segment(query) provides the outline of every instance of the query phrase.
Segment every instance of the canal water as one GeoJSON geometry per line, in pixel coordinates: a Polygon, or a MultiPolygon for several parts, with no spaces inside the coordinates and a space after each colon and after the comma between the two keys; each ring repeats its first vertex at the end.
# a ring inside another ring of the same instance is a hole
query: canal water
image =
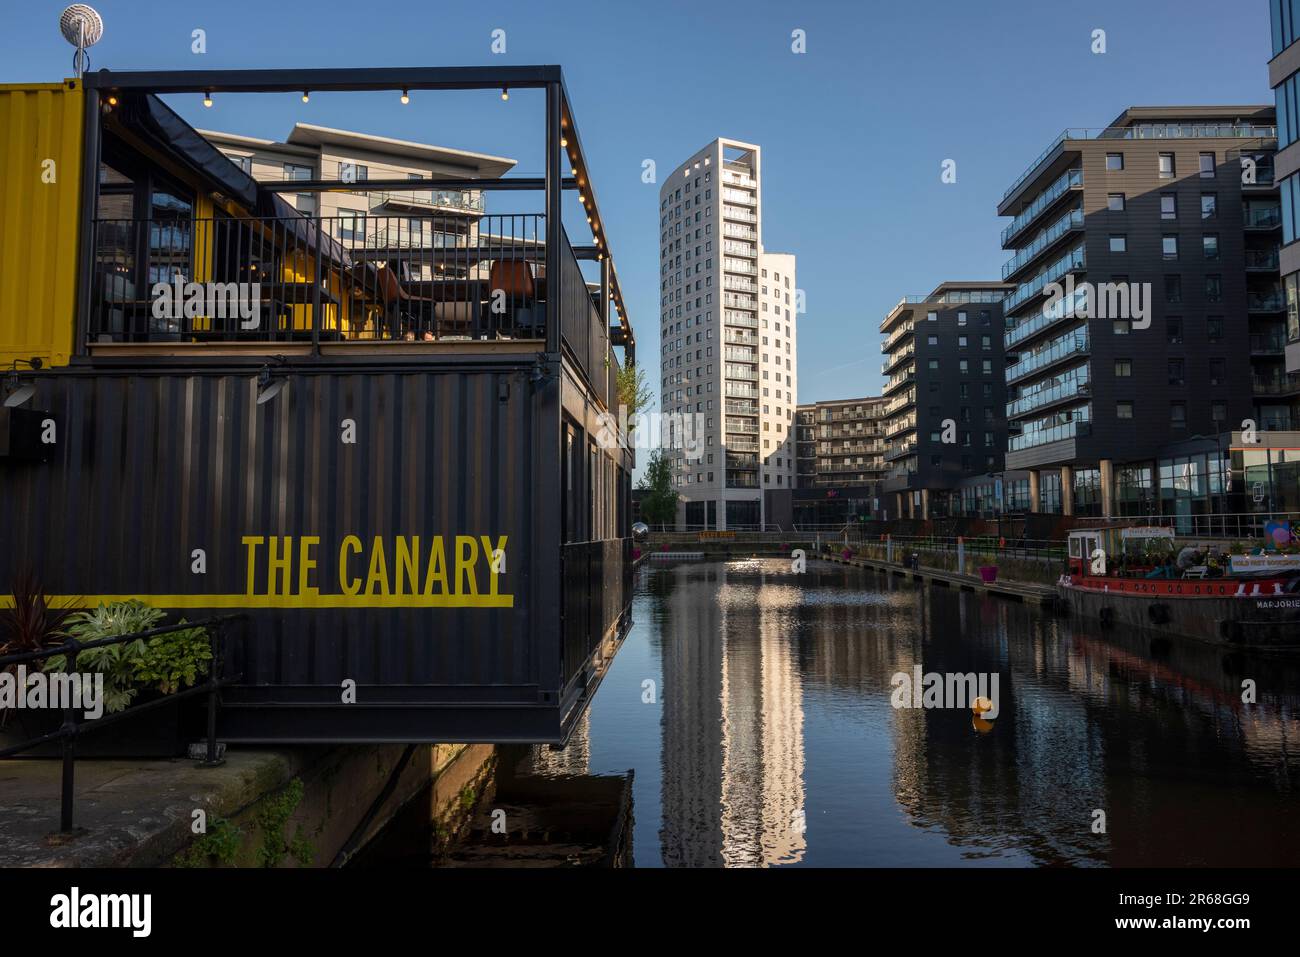
{"type": "Polygon", "coordinates": [[[633,769],[635,866],[1073,866],[1296,865],[1300,857],[1300,655],[1264,657],[1180,640],[1104,630],[1093,622],[1063,619],[1031,606],[819,562],[796,575],[786,560],[755,560],[639,569],[634,609],[635,624],[567,750],[535,753],[538,764],[578,774],[619,774],[633,769]],[[981,730],[969,708],[895,708],[894,675],[922,672],[998,675],[998,717],[981,730]],[[1256,704],[1242,704],[1243,681],[1254,681],[1256,704]]]}

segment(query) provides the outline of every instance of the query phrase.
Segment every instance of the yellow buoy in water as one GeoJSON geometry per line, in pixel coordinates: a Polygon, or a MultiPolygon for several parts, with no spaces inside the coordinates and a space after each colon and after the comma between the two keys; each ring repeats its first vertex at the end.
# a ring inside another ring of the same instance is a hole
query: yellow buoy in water
{"type": "Polygon", "coordinates": [[[985,734],[991,731],[994,726],[993,722],[980,717],[977,715],[973,715],[972,720],[972,726],[978,733],[985,734]]]}
{"type": "Polygon", "coordinates": [[[972,704],[972,711],[977,715],[981,715],[993,709],[993,703],[989,698],[981,696],[976,698],[972,704]]]}

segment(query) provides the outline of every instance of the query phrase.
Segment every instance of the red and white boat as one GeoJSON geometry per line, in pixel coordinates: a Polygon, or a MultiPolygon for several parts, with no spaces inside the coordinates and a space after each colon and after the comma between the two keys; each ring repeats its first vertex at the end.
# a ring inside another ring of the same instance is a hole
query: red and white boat
{"type": "Polygon", "coordinates": [[[1068,570],[1058,581],[1058,595],[1071,613],[1095,619],[1108,626],[1121,625],[1172,633],[1218,643],[1277,646],[1300,646],[1300,556],[1269,553],[1230,556],[1220,544],[1177,543],[1173,529],[1165,527],[1106,526],[1073,531],[1069,535],[1068,570]]]}

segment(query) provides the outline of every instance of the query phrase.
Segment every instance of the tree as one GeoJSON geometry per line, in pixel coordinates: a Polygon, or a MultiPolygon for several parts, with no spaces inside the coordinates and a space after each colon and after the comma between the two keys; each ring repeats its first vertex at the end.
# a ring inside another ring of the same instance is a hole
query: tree
{"type": "Polygon", "coordinates": [[[657,449],[652,453],[638,487],[647,493],[643,498],[641,504],[641,513],[643,520],[652,525],[666,525],[675,523],[678,496],[673,486],[671,467],[663,449],[657,449]]]}
{"type": "Polygon", "coordinates": [[[643,409],[649,407],[655,395],[646,383],[642,367],[634,364],[630,364],[618,370],[616,377],[617,399],[620,405],[626,408],[627,431],[630,435],[635,430],[638,413],[643,409]]]}

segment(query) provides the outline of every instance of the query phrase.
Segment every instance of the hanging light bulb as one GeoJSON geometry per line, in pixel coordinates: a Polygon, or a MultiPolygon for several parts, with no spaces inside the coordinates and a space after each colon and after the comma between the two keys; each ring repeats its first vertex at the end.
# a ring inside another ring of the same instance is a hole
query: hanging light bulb
{"type": "Polygon", "coordinates": [[[204,95],[203,104],[205,108],[210,108],[213,104],[213,103],[210,91],[205,91],[204,95]]]}
{"type": "Polygon", "coordinates": [[[567,148],[568,144],[568,139],[562,136],[560,142],[561,148],[567,148]]]}
{"type": "Polygon", "coordinates": [[[309,103],[309,91],[304,91],[302,95],[302,103],[309,103]]]}
{"type": "Polygon", "coordinates": [[[501,99],[504,101],[508,101],[509,97],[508,88],[503,87],[501,95],[501,99]]]}
{"type": "Polygon", "coordinates": [[[407,89],[403,89],[401,94],[400,101],[403,105],[409,104],[409,93],[407,89]]]}

